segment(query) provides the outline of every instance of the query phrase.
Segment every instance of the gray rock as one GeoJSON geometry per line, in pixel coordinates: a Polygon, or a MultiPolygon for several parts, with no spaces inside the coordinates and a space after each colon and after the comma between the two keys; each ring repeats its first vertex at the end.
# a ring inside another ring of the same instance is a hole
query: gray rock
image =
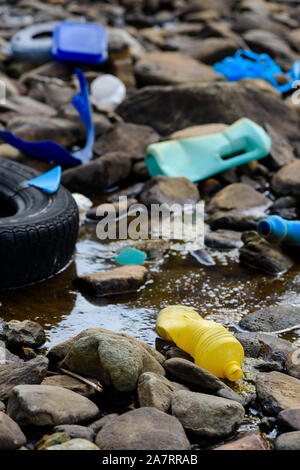
{"type": "Polygon", "coordinates": [[[47,426],[63,424],[78,424],[90,421],[97,418],[100,413],[98,407],[92,402],[86,398],[74,392],[60,387],[40,385],[19,385],[14,388],[9,397],[7,408],[7,414],[21,426],[47,426]]]}
{"type": "Polygon", "coordinates": [[[0,450],[14,450],[26,444],[26,438],[22,431],[17,423],[12,420],[9,416],[2,412],[0,412],[0,450]]]}
{"type": "Polygon", "coordinates": [[[236,17],[236,20],[234,24],[233,29],[239,33],[243,33],[249,30],[253,30],[262,29],[269,32],[279,35],[285,34],[288,30],[288,28],[282,24],[274,20],[269,16],[265,14],[263,15],[254,12],[248,11],[239,13],[236,17]]]}
{"type": "Polygon", "coordinates": [[[278,424],[281,429],[285,429],[289,431],[300,431],[300,408],[296,409],[290,409],[284,410],[279,413],[277,417],[278,424]]]}
{"type": "Polygon", "coordinates": [[[254,358],[265,358],[263,359],[278,361],[284,364],[284,363],[289,352],[292,348],[292,344],[288,341],[277,337],[278,336],[262,333],[242,333],[238,332],[240,333],[235,333],[235,336],[242,345],[246,356],[254,358]]]}
{"type": "Polygon", "coordinates": [[[199,201],[200,197],[197,186],[188,179],[184,177],[174,178],[169,178],[165,176],[159,175],[147,182],[144,187],[143,191],[140,196],[140,201],[148,206],[152,204],[178,204],[182,205],[187,204],[194,204],[199,201]]]}
{"type": "Polygon", "coordinates": [[[294,139],[297,134],[299,125],[299,119],[296,111],[284,103],[281,98],[248,86],[244,86],[238,83],[219,82],[221,83],[212,83],[174,86],[146,87],[134,92],[117,108],[117,112],[128,122],[149,125],[155,129],[160,135],[168,135],[173,132],[189,126],[204,124],[208,122],[231,124],[241,117],[247,117],[253,120],[258,124],[263,126],[267,123],[271,124],[274,129],[286,137],[294,139]],[[177,113],[180,108],[180,114],[177,113]]]}
{"type": "Polygon", "coordinates": [[[135,391],[139,377],[144,372],[153,372],[164,376],[164,370],[157,359],[158,355],[154,354],[151,350],[145,348],[143,343],[138,341],[131,337],[103,330],[97,332],[97,329],[94,334],[82,337],[75,342],[62,362],[60,366],[78,373],[97,378],[100,382],[113,387],[117,390],[123,392],[135,391]]]}
{"type": "Polygon", "coordinates": [[[62,182],[71,192],[78,192],[87,195],[99,194],[104,190],[115,185],[128,178],[131,170],[132,163],[131,158],[127,153],[116,152],[114,153],[108,153],[103,156],[83,165],[68,169],[63,172],[62,178],[62,182]]]}
{"type": "Polygon", "coordinates": [[[103,427],[109,423],[115,418],[119,416],[117,413],[111,413],[100,418],[88,426],[92,431],[93,433],[98,434],[98,433],[103,427]]]}
{"type": "Polygon", "coordinates": [[[296,431],[294,432],[290,432],[279,435],[275,441],[275,449],[278,450],[300,450],[300,431],[296,431]]]}
{"type": "Polygon", "coordinates": [[[239,326],[244,329],[251,331],[260,331],[258,332],[266,331],[279,331],[296,325],[300,325],[300,308],[293,306],[281,304],[272,306],[258,310],[247,315],[239,322],[239,326]]]}
{"type": "Polygon", "coordinates": [[[269,136],[271,137],[272,143],[270,154],[264,161],[264,165],[265,165],[272,170],[277,170],[287,163],[294,161],[295,159],[293,148],[285,137],[281,135],[276,131],[273,128],[270,124],[266,124],[266,130],[269,136]]]}
{"type": "Polygon", "coordinates": [[[165,412],[166,412],[170,409],[172,396],[174,391],[182,389],[188,390],[184,386],[168,380],[166,378],[150,372],[147,372],[140,375],[137,388],[139,403],[141,407],[153,407],[165,412]]]}
{"type": "Polygon", "coordinates": [[[116,418],[105,426],[98,434],[95,441],[99,448],[103,450],[163,450],[190,450],[190,444],[186,436],[183,428],[180,422],[174,417],[154,408],[148,407],[145,407],[127,412],[116,418]]]}
{"type": "Polygon", "coordinates": [[[75,438],[77,439],[72,439],[68,441],[61,444],[56,445],[48,447],[47,450],[50,451],[57,451],[62,450],[69,451],[74,450],[78,451],[87,450],[89,451],[94,450],[98,451],[99,449],[97,446],[88,440],[79,438],[75,438]]]}
{"type": "Polygon", "coordinates": [[[129,123],[119,123],[97,140],[94,146],[95,153],[100,156],[109,153],[114,152],[127,153],[136,159],[144,159],[146,148],[151,144],[160,140],[160,136],[149,126],[131,124],[129,123]]]}
{"type": "Polygon", "coordinates": [[[245,265],[256,270],[264,272],[268,274],[275,275],[283,273],[289,270],[293,266],[293,262],[288,256],[283,253],[279,247],[272,245],[264,239],[259,236],[257,232],[251,231],[249,232],[244,232],[242,236],[242,240],[244,244],[240,251],[240,262],[245,265]]]}
{"type": "Polygon", "coordinates": [[[296,348],[289,352],[287,356],[285,365],[288,373],[289,375],[294,377],[298,379],[300,379],[300,348],[296,348]]]}
{"type": "Polygon", "coordinates": [[[36,358],[26,362],[22,361],[14,362],[7,361],[0,365],[0,399],[4,400],[8,398],[12,390],[16,385],[31,384],[40,384],[45,377],[48,369],[48,359],[42,356],[37,356],[36,358]]]}
{"type": "Polygon", "coordinates": [[[34,142],[39,141],[52,140],[65,147],[70,147],[80,142],[80,140],[84,138],[84,130],[74,122],[66,119],[55,117],[56,118],[51,118],[40,116],[37,117],[28,115],[22,116],[19,115],[9,120],[7,127],[7,130],[15,134],[15,136],[25,140],[34,142]]]}
{"type": "Polygon", "coordinates": [[[76,285],[93,296],[100,297],[137,291],[145,282],[149,271],[144,266],[127,265],[107,271],[79,276],[76,280],[76,285]]]}
{"type": "Polygon", "coordinates": [[[78,438],[83,439],[89,440],[89,441],[93,442],[95,435],[95,433],[91,428],[83,426],[71,424],[62,424],[64,425],[59,425],[54,427],[53,431],[56,433],[65,433],[72,439],[78,438]]]}
{"type": "Polygon", "coordinates": [[[200,63],[196,60],[188,56],[175,52],[151,52],[138,61],[134,68],[135,75],[138,86],[157,85],[171,85],[187,83],[195,83],[221,80],[225,79],[215,72],[212,67],[200,63]]]}
{"type": "Polygon", "coordinates": [[[46,104],[32,98],[28,96],[17,96],[13,97],[6,101],[4,108],[8,111],[14,112],[24,116],[35,116],[46,117],[50,118],[56,116],[57,112],[54,108],[46,104]]]}
{"type": "Polygon", "coordinates": [[[217,395],[240,402],[243,402],[243,397],[239,395],[232,390],[227,385],[214,375],[191,362],[183,358],[172,358],[165,361],[163,365],[166,370],[173,376],[186,384],[196,386],[200,391],[211,392],[217,395]]]}
{"type": "Polygon", "coordinates": [[[0,412],[5,412],[6,406],[5,408],[5,404],[1,401],[0,402],[0,412]]]}
{"type": "Polygon", "coordinates": [[[210,248],[220,250],[225,250],[238,249],[243,246],[243,242],[241,240],[241,235],[240,233],[228,230],[218,230],[214,232],[209,232],[205,234],[205,245],[210,248]]]}
{"type": "Polygon", "coordinates": [[[46,341],[46,337],[45,332],[41,326],[37,323],[33,321],[29,320],[20,321],[16,320],[12,320],[4,324],[3,331],[4,339],[8,346],[22,346],[34,348],[40,347],[46,341]]]}
{"type": "Polygon", "coordinates": [[[224,229],[227,230],[233,230],[241,232],[245,231],[256,230],[259,217],[248,215],[242,213],[238,211],[216,211],[211,215],[207,221],[209,224],[212,230],[224,229]]]}
{"type": "Polygon", "coordinates": [[[218,210],[233,211],[231,210],[244,211],[250,209],[257,208],[261,208],[265,209],[271,206],[272,203],[270,199],[260,193],[247,184],[239,183],[234,183],[227,186],[218,192],[212,199],[207,207],[207,212],[212,212],[218,210]]]}
{"type": "Polygon", "coordinates": [[[245,412],[243,406],[239,403],[222,398],[204,394],[187,391],[179,391],[174,393],[172,400],[172,414],[177,417],[187,431],[197,435],[209,438],[216,438],[228,436],[234,432],[242,422],[244,417],[245,412]]]}
{"type": "Polygon", "coordinates": [[[288,163],[281,168],[277,173],[275,173],[272,179],[271,185],[274,192],[280,195],[284,195],[293,196],[299,199],[300,195],[300,161],[296,160],[295,162],[288,163]]]}
{"type": "Polygon", "coordinates": [[[257,375],[256,390],[258,400],[263,409],[268,415],[275,416],[282,410],[289,409],[300,408],[300,380],[279,372],[274,371],[269,373],[261,373],[257,375]]]}

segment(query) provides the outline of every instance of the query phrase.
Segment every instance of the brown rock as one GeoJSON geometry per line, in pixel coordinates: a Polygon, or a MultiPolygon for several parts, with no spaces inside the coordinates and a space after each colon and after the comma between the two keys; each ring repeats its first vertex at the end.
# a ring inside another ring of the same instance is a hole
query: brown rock
{"type": "Polygon", "coordinates": [[[227,186],[218,192],[212,199],[207,208],[207,212],[212,212],[216,210],[223,210],[228,211],[235,210],[239,211],[256,208],[265,208],[269,207],[272,203],[270,199],[255,190],[250,186],[246,184],[240,183],[234,183],[227,186]]]}
{"type": "Polygon", "coordinates": [[[277,193],[281,195],[295,196],[296,198],[300,198],[300,161],[296,160],[295,162],[288,163],[281,168],[278,172],[274,174],[271,184],[273,190],[277,193]]]}
{"type": "Polygon", "coordinates": [[[170,178],[160,175],[153,178],[145,184],[143,191],[140,196],[140,201],[149,207],[152,204],[178,204],[182,205],[187,204],[194,204],[199,201],[200,197],[197,186],[186,177],[170,178]]]}
{"type": "Polygon", "coordinates": [[[24,346],[34,348],[40,347],[46,341],[46,337],[45,332],[41,326],[37,323],[33,321],[29,320],[20,321],[16,320],[12,320],[6,323],[3,328],[3,333],[5,341],[8,345],[13,346],[24,346]]]}
{"type": "Polygon", "coordinates": [[[300,431],[300,408],[296,409],[290,409],[284,410],[279,413],[277,417],[278,424],[280,428],[285,429],[291,431],[300,431]]]}
{"type": "Polygon", "coordinates": [[[278,450],[300,450],[300,431],[297,431],[293,432],[289,432],[278,436],[275,442],[275,449],[278,450]]]}
{"type": "Polygon", "coordinates": [[[190,444],[186,436],[183,428],[181,424],[176,418],[154,408],[148,407],[145,407],[130,411],[116,418],[105,426],[98,434],[95,441],[101,450],[190,450],[190,444]]]}
{"type": "Polygon", "coordinates": [[[2,412],[0,412],[0,450],[14,450],[26,444],[26,438],[17,423],[13,421],[10,417],[2,412]]]}
{"type": "Polygon", "coordinates": [[[84,290],[97,297],[100,297],[108,295],[114,295],[122,293],[133,292],[135,291],[145,283],[148,271],[144,266],[123,266],[107,271],[79,276],[76,280],[77,285],[84,290]]]}
{"type": "Polygon", "coordinates": [[[187,389],[184,386],[168,380],[164,377],[150,372],[146,372],[140,375],[137,389],[138,395],[139,403],[141,407],[153,407],[165,412],[169,412],[168,411],[171,405],[171,401],[174,391],[182,389],[187,389]]]}
{"type": "Polygon", "coordinates": [[[288,373],[289,375],[294,377],[298,379],[300,379],[300,348],[299,348],[291,350],[287,356],[285,365],[288,373]]]}
{"type": "Polygon", "coordinates": [[[94,146],[95,153],[100,156],[108,153],[115,152],[128,153],[136,159],[140,159],[144,158],[146,149],[149,145],[160,140],[160,136],[149,126],[139,125],[127,123],[118,123],[113,128],[98,139],[94,146]]]}
{"type": "Polygon", "coordinates": [[[104,190],[122,181],[127,179],[130,173],[132,164],[130,156],[126,153],[109,153],[90,162],[64,171],[62,177],[62,182],[70,191],[82,193],[88,195],[99,194],[104,190]]]}
{"type": "Polygon", "coordinates": [[[40,384],[46,375],[48,367],[48,359],[42,356],[39,356],[27,362],[22,361],[18,362],[13,362],[7,361],[3,364],[0,364],[0,399],[4,400],[8,398],[12,390],[16,385],[27,384],[40,384]]]}
{"type": "MultiPolygon", "coordinates": [[[[45,385],[62,387],[72,391],[88,398],[94,397],[95,393],[95,389],[92,387],[68,375],[63,374],[61,375],[56,375],[47,377],[42,381],[41,385],[45,385]]],[[[94,381],[91,377],[89,380],[94,381]]],[[[96,385],[97,380],[94,380],[96,385]]]]}
{"type": "Polygon", "coordinates": [[[244,450],[248,451],[251,450],[260,451],[265,450],[269,450],[269,445],[267,441],[259,431],[255,431],[244,434],[241,438],[236,440],[228,442],[220,446],[214,448],[213,450],[244,450]]]}
{"type": "Polygon", "coordinates": [[[155,85],[169,85],[176,84],[214,81],[223,79],[220,75],[216,74],[212,68],[199,62],[192,58],[175,52],[154,52],[146,55],[135,65],[134,71],[138,86],[155,85]]]}
{"type": "Polygon", "coordinates": [[[195,126],[188,127],[180,130],[171,134],[168,139],[185,139],[195,137],[199,137],[213,134],[218,133],[225,131],[228,127],[227,125],[219,123],[213,123],[209,124],[206,124],[195,126]]]}
{"type": "Polygon", "coordinates": [[[260,373],[257,377],[256,390],[258,399],[264,411],[269,415],[276,416],[281,410],[289,409],[300,408],[300,380],[278,372],[271,372],[269,373],[260,373]]]}

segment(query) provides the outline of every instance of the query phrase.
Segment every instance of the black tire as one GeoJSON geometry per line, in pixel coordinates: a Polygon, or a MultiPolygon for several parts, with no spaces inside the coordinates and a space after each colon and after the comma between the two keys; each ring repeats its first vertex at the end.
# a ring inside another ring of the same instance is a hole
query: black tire
{"type": "Polygon", "coordinates": [[[71,259],[77,239],[79,223],[77,204],[71,195],[62,185],[54,195],[49,195],[34,187],[26,187],[20,190],[20,184],[39,175],[37,171],[15,162],[0,158],[0,261],[1,265],[0,274],[0,289],[22,287],[45,280],[53,276],[65,267],[71,259]]]}

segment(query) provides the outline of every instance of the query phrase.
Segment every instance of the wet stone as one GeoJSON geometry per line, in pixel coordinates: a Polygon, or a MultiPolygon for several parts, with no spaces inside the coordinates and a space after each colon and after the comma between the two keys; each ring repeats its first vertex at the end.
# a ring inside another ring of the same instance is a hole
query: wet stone
{"type": "Polygon", "coordinates": [[[296,409],[289,409],[281,411],[278,415],[277,418],[280,429],[291,431],[300,431],[300,408],[296,409]]]}

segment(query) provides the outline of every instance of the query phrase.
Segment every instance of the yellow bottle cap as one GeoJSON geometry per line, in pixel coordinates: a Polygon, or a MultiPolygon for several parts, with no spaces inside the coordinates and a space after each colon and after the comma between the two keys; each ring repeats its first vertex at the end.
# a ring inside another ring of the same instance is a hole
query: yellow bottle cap
{"type": "Polygon", "coordinates": [[[243,372],[238,362],[234,361],[232,361],[228,363],[224,370],[224,374],[227,379],[231,381],[235,381],[239,380],[242,377],[243,373],[243,372]]]}

